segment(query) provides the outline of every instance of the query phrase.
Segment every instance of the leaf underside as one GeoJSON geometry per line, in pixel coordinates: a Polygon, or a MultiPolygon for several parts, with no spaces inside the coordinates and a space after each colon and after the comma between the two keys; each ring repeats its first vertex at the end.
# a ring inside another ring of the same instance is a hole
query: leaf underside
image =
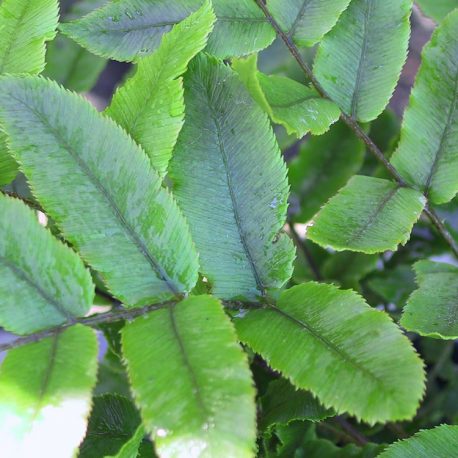
{"type": "Polygon", "coordinates": [[[89,273],[78,256],[62,243],[53,237],[49,231],[40,225],[34,212],[19,200],[0,195],[0,325],[6,329],[17,334],[25,334],[59,325],[86,314],[92,304],[94,295],[94,287],[89,273]]]}
{"type": "Polygon", "coordinates": [[[192,62],[185,78],[185,93],[186,117],[170,166],[170,176],[173,182],[174,193],[190,224],[192,235],[199,251],[202,274],[208,278],[214,294],[223,298],[243,297],[253,299],[267,288],[281,287],[290,277],[294,255],[294,248],[289,237],[281,232],[286,216],[288,188],[285,165],[266,116],[251,98],[233,71],[222,63],[208,56],[200,55],[192,62]]]}
{"type": "Polygon", "coordinates": [[[195,456],[204,457],[218,456],[223,449],[225,456],[250,457],[254,448],[255,436],[255,416],[254,391],[245,357],[236,340],[235,333],[219,302],[209,296],[193,296],[174,306],[157,311],[126,325],[123,331],[123,350],[135,399],[140,408],[147,432],[152,434],[152,438],[161,457],[189,456],[190,450],[195,456]]]}
{"type": "Polygon", "coordinates": [[[398,148],[393,155],[391,162],[407,182],[417,187],[434,203],[441,204],[450,201],[458,192],[458,9],[450,15],[435,32],[430,43],[423,49],[422,62],[404,119],[401,132],[401,138],[398,148]]]}
{"type": "Polygon", "coordinates": [[[100,273],[113,294],[128,305],[142,305],[163,300],[192,289],[197,279],[197,256],[189,234],[187,224],[169,193],[161,185],[161,179],[151,166],[146,155],[114,122],[102,116],[84,99],[59,87],[56,83],[37,77],[3,77],[0,81],[0,117],[9,137],[11,150],[20,164],[38,201],[55,221],[63,234],[78,250],[84,259],[100,273]]]}
{"type": "Polygon", "coordinates": [[[346,412],[369,423],[392,421],[410,418],[414,415],[423,394],[424,378],[422,363],[408,340],[386,314],[369,307],[361,297],[351,290],[341,290],[330,284],[306,283],[287,290],[280,297],[278,305],[248,312],[243,318],[236,319],[235,323],[240,339],[261,355],[272,368],[279,371],[297,387],[312,391],[325,406],[332,407],[338,412],[346,412]]]}
{"type": "Polygon", "coordinates": [[[406,329],[426,336],[447,339],[458,339],[458,268],[449,264],[439,263],[424,260],[416,263],[414,267],[419,288],[412,293],[404,309],[401,324],[406,329]]]}
{"type": "Polygon", "coordinates": [[[71,328],[35,343],[11,350],[0,368],[0,439],[2,450],[2,457],[11,458],[37,456],[37,452],[43,456],[52,456],[67,457],[74,456],[75,451],[85,434],[91,399],[91,391],[96,381],[97,359],[97,340],[94,331],[79,324],[71,328]]]}
{"type": "Polygon", "coordinates": [[[404,188],[388,180],[363,176],[354,176],[343,189],[324,206],[314,218],[307,232],[307,237],[313,241],[324,247],[331,247],[337,251],[347,250],[363,252],[368,254],[382,252],[388,250],[396,251],[399,244],[405,244],[409,239],[412,228],[423,210],[426,200],[420,192],[409,188],[404,188]]]}
{"type": "Polygon", "coordinates": [[[336,26],[324,38],[320,44],[315,61],[314,73],[332,100],[336,102],[344,112],[359,121],[367,122],[377,118],[384,109],[391,98],[407,56],[408,43],[410,34],[410,25],[409,20],[412,4],[412,0],[353,0],[347,10],[343,12],[336,26]]]}

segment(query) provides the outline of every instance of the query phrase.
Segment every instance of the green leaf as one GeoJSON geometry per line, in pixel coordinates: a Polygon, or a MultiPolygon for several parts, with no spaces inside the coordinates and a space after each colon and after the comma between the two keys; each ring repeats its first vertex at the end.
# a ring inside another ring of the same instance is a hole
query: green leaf
{"type": "Polygon", "coordinates": [[[236,341],[235,333],[219,302],[209,296],[195,296],[127,324],[123,331],[123,348],[135,399],[140,408],[147,432],[151,434],[160,457],[190,456],[208,457],[219,456],[223,450],[224,455],[230,457],[252,457],[255,441],[255,415],[254,392],[246,360],[242,351],[236,341]]]}
{"type": "Polygon", "coordinates": [[[18,200],[0,195],[0,325],[6,329],[17,334],[25,334],[59,325],[84,315],[89,311],[94,295],[94,289],[89,271],[85,268],[80,258],[68,247],[53,237],[49,231],[39,224],[35,213],[18,200]]]}
{"type": "Polygon", "coordinates": [[[59,34],[55,40],[49,45],[46,57],[46,67],[43,75],[56,81],[68,89],[77,92],[86,92],[93,88],[106,65],[106,60],[89,52],[67,37],[59,34]]]}
{"type": "Polygon", "coordinates": [[[0,133],[0,187],[8,184],[12,182],[15,178],[18,172],[18,166],[8,151],[5,140],[5,135],[2,133],[0,133]]]}
{"type": "Polygon", "coordinates": [[[0,74],[9,73],[9,74],[24,73],[38,74],[43,70],[45,63],[46,42],[54,38],[58,21],[58,0],[3,0],[0,6],[0,74]]]}
{"type": "MultiPolygon", "coordinates": [[[[131,439],[128,440],[112,458],[136,458],[140,457],[139,452],[140,447],[142,446],[142,442],[145,435],[144,426],[140,425],[135,432],[131,439]]],[[[153,455],[152,445],[149,445],[150,450],[147,456],[150,458],[155,455],[153,455]]]]}
{"type": "Polygon", "coordinates": [[[288,377],[296,387],[312,391],[326,407],[333,407],[338,413],[346,412],[369,423],[392,421],[411,418],[415,413],[424,390],[424,375],[421,361],[408,340],[386,314],[369,307],[361,296],[350,290],[340,290],[332,285],[309,282],[289,289],[281,295],[277,306],[270,305],[263,309],[249,311],[243,318],[236,319],[235,323],[240,339],[262,356],[271,367],[288,377]]]}
{"type": "MultiPolygon", "coordinates": [[[[126,443],[136,436],[141,422],[140,416],[132,401],[122,396],[110,394],[107,394],[102,396],[98,396],[93,399],[93,406],[87,429],[86,436],[83,443],[81,444],[78,457],[83,458],[105,457],[107,455],[116,455],[126,443]]],[[[137,446],[137,451],[143,436],[142,435],[137,446]]]]}
{"type": "Polygon", "coordinates": [[[215,18],[209,1],[205,1],[204,5],[196,12],[174,27],[169,33],[165,34],[159,47],[153,54],[139,61],[135,75],[130,79],[116,92],[106,113],[128,132],[137,143],[142,146],[150,158],[155,169],[163,176],[166,172],[171,155],[184,121],[184,107],[182,79],[178,77],[184,73],[190,60],[205,47],[208,35],[212,30],[215,18]]]}
{"type": "Polygon", "coordinates": [[[367,122],[376,118],[383,110],[391,98],[406,59],[410,32],[409,18],[412,5],[412,0],[353,0],[348,8],[341,16],[337,24],[321,43],[315,60],[314,73],[326,91],[345,113],[357,120],[367,122]]]}
{"type": "Polygon", "coordinates": [[[282,29],[294,43],[300,46],[304,46],[311,47],[322,39],[324,35],[332,29],[336,23],[341,13],[346,9],[351,0],[268,0],[267,5],[269,10],[282,29]]]}
{"type": "Polygon", "coordinates": [[[9,136],[11,149],[21,165],[22,170],[28,178],[34,194],[45,209],[56,222],[63,235],[76,247],[86,261],[100,273],[113,294],[128,305],[142,305],[156,302],[191,290],[197,279],[197,257],[185,220],[167,190],[161,187],[161,179],[151,166],[146,155],[114,122],[102,116],[84,99],[41,77],[3,77],[0,81],[0,119],[9,136]]]}
{"type": "Polygon", "coordinates": [[[412,437],[406,440],[400,441],[388,447],[386,451],[379,455],[379,458],[449,458],[456,455],[456,445],[458,442],[458,426],[442,425],[429,430],[423,430],[419,432],[412,437]]]}
{"type": "Polygon", "coordinates": [[[422,62],[404,119],[399,146],[393,155],[391,162],[407,182],[417,187],[436,204],[448,202],[455,196],[458,190],[458,10],[449,16],[435,32],[430,42],[425,48],[422,55],[422,62]]]}
{"type": "Polygon", "coordinates": [[[45,456],[68,457],[72,456],[84,436],[90,407],[91,391],[96,381],[97,359],[97,340],[94,331],[79,324],[69,329],[36,343],[10,350],[0,369],[0,437],[2,457],[20,457],[45,456]]]}
{"type": "Polygon", "coordinates": [[[458,339],[458,268],[448,264],[425,261],[419,261],[414,266],[417,282],[420,288],[412,293],[404,309],[401,324],[406,329],[426,336],[447,339],[458,339]]]}
{"type": "Polygon", "coordinates": [[[320,137],[311,137],[301,147],[298,155],[289,165],[289,177],[292,190],[292,197],[294,216],[294,221],[308,222],[316,213],[338,190],[343,187],[352,176],[360,170],[364,160],[364,146],[348,128],[342,123],[338,123],[327,133],[320,137]]]}
{"type": "Polygon", "coordinates": [[[327,131],[332,124],[337,121],[340,115],[340,110],[334,103],[321,97],[314,89],[301,84],[289,78],[273,75],[269,76],[257,71],[257,56],[253,55],[246,59],[240,59],[234,62],[233,67],[253,97],[270,117],[272,121],[285,127],[289,135],[296,135],[299,139],[309,132],[315,135],[320,135],[327,131]]]}
{"type": "Polygon", "coordinates": [[[315,399],[311,393],[302,390],[298,390],[285,379],[279,379],[270,383],[267,392],[262,398],[261,428],[265,429],[280,424],[287,424],[293,421],[298,420],[319,421],[333,415],[333,411],[325,408],[315,399]]]}
{"type": "MultiPolygon", "coordinates": [[[[174,24],[178,23],[197,10],[203,4],[202,0],[120,0],[109,4],[78,20],[61,24],[60,28],[64,33],[95,54],[123,61],[131,61],[154,51],[159,45],[162,35],[170,30],[174,24]]],[[[208,51],[223,58],[247,54],[267,47],[275,38],[274,31],[256,4],[250,0],[214,0],[213,5],[218,21],[208,43],[208,51]]]]}
{"type": "Polygon", "coordinates": [[[437,22],[441,21],[446,17],[449,12],[458,7],[458,0],[416,0],[421,9],[424,14],[432,18],[437,22]]]}
{"type": "Polygon", "coordinates": [[[108,3],[111,0],[77,0],[76,3],[71,2],[71,7],[69,11],[65,15],[65,20],[72,20],[81,18],[90,13],[96,9],[100,8],[108,3]]]}
{"type": "Polygon", "coordinates": [[[338,251],[349,250],[371,254],[389,250],[396,251],[399,244],[405,244],[409,240],[411,231],[414,224],[418,219],[424,207],[426,200],[421,193],[413,189],[401,187],[395,183],[387,180],[363,176],[354,176],[340,192],[328,202],[314,218],[307,232],[307,237],[325,248],[329,246],[338,251]]]}
{"type": "Polygon", "coordinates": [[[291,276],[294,247],[289,237],[281,232],[286,217],[288,187],[285,165],[266,116],[251,98],[232,70],[213,58],[201,55],[192,62],[185,79],[186,118],[170,166],[170,176],[174,184],[174,193],[190,223],[192,234],[200,255],[202,273],[207,277],[215,295],[223,298],[244,297],[253,298],[270,288],[281,287],[291,276]]]}
{"type": "Polygon", "coordinates": [[[377,255],[369,255],[362,253],[344,251],[335,253],[324,261],[322,268],[322,273],[324,277],[328,279],[337,280],[343,287],[350,288],[370,273],[376,269],[379,258],[377,255]]]}

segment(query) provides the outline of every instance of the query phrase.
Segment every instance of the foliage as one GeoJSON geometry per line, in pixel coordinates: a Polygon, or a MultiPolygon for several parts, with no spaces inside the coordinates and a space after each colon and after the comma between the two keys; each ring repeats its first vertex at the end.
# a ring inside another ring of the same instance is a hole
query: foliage
{"type": "Polygon", "coordinates": [[[458,332],[458,208],[458,6],[455,1],[418,1],[423,12],[439,23],[421,57],[421,64],[402,124],[387,107],[407,57],[412,0],[78,0],[3,0],[0,10],[0,327],[18,337],[1,336],[0,351],[8,351],[0,367],[0,456],[22,458],[36,455],[85,458],[208,457],[447,457],[456,455],[458,412],[456,342],[458,332]],[[132,68],[102,113],[76,92],[91,92],[109,59],[128,63],[132,68]]]}

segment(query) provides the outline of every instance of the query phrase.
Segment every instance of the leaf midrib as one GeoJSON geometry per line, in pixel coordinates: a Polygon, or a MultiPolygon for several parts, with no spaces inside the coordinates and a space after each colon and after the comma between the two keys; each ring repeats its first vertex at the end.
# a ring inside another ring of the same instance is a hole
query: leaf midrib
{"type": "Polygon", "coordinates": [[[360,89],[362,84],[363,74],[365,69],[364,66],[366,61],[367,55],[367,50],[369,38],[368,29],[370,16],[372,12],[373,4],[373,0],[367,0],[364,18],[363,35],[363,41],[361,49],[361,53],[359,61],[355,84],[351,102],[351,109],[350,114],[352,118],[356,119],[357,115],[357,107],[360,89]]]}
{"type": "Polygon", "coordinates": [[[294,35],[300,22],[304,16],[305,15],[305,11],[311,0],[304,0],[302,5],[299,10],[297,15],[287,35],[289,39],[294,38],[294,35]]]}
{"type": "MultiPolygon", "coordinates": [[[[97,32],[104,34],[130,33],[145,30],[169,27],[172,27],[188,17],[186,16],[181,19],[173,21],[165,21],[154,23],[149,23],[140,25],[136,25],[131,27],[117,28],[99,28],[97,32]]],[[[220,22],[245,22],[249,24],[256,23],[267,23],[267,19],[265,18],[232,17],[228,16],[218,16],[217,19],[220,22]]],[[[75,25],[70,23],[66,23],[70,25],[75,25]]]]}
{"type": "MultiPolygon", "coordinates": [[[[17,37],[17,33],[12,33],[8,35],[8,44],[1,60],[0,69],[0,74],[3,74],[4,69],[6,64],[6,62],[10,55],[13,48],[15,38],[17,37]]],[[[16,25],[15,29],[18,30],[26,14],[28,9],[28,5],[24,4],[24,7],[16,21],[16,25]]],[[[4,36],[5,35],[3,30],[2,32],[4,36]]]]}
{"type": "Polygon", "coordinates": [[[0,262],[4,264],[16,277],[25,282],[41,296],[47,303],[52,305],[57,312],[70,323],[74,323],[74,316],[68,312],[65,308],[65,306],[52,297],[37,284],[24,270],[10,262],[6,257],[0,256],[0,262]]]}
{"type": "Polygon", "coordinates": [[[390,201],[401,188],[400,187],[396,187],[390,191],[377,206],[374,211],[369,217],[364,225],[356,232],[351,234],[349,238],[347,238],[346,244],[349,245],[360,239],[369,228],[375,223],[378,216],[383,210],[390,201]]]}
{"type": "Polygon", "coordinates": [[[113,214],[118,220],[120,224],[125,230],[128,236],[148,262],[159,279],[163,281],[171,292],[176,296],[179,296],[181,292],[159,263],[149,251],[146,244],[134,230],[124,217],[121,211],[107,190],[97,177],[92,172],[84,161],[73,149],[60,134],[58,130],[52,126],[44,116],[32,106],[28,104],[23,100],[11,94],[10,97],[22,104],[34,114],[50,132],[54,136],[56,140],[70,155],[88,178],[91,183],[98,189],[107,202],[113,214]]]}
{"type": "Polygon", "coordinates": [[[210,105],[211,113],[216,130],[218,141],[218,148],[221,154],[224,168],[226,176],[227,184],[232,206],[234,218],[241,243],[246,255],[255,280],[258,289],[263,295],[265,292],[265,288],[250,250],[245,232],[242,226],[242,224],[238,209],[238,205],[237,198],[234,191],[234,187],[232,182],[232,178],[228,163],[228,159],[222,136],[221,127],[217,116],[213,111],[210,105]]]}
{"type": "Polygon", "coordinates": [[[58,344],[61,333],[60,331],[57,331],[52,338],[52,342],[49,356],[49,360],[47,365],[41,382],[37,401],[32,417],[31,426],[32,430],[32,425],[39,413],[41,408],[42,408],[43,400],[46,394],[56,362],[57,351],[58,349],[58,344]]]}
{"type": "Polygon", "coordinates": [[[436,172],[439,165],[439,162],[444,153],[445,144],[448,138],[450,131],[452,123],[452,119],[454,115],[458,102],[458,67],[457,69],[455,77],[455,82],[454,92],[448,115],[446,124],[442,133],[440,142],[436,153],[434,159],[431,169],[426,181],[424,194],[427,198],[430,191],[433,178],[436,172]]]}
{"type": "Polygon", "coordinates": [[[183,362],[189,375],[189,378],[193,388],[193,394],[195,395],[195,399],[199,407],[199,411],[201,416],[201,420],[205,423],[210,415],[207,407],[204,401],[204,397],[199,384],[197,380],[197,376],[191,363],[183,340],[179,332],[179,331],[175,316],[175,310],[176,304],[169,306],[169,315],[172,332],[178,345],[183,362]]]}
{"type": "Polygon", "coordinates": [[[326,347],[347,362],[356,369],[375,381],[379,385],[383,387],[385,386],[384,382],[375,374],[361,364],[349,354],[338,347],[330,340],[318,334],[313,328],[313,327],[304,321],[293,316],[284,310],[270,303],[269,308],[291,321],[297,325],[303,328],[326,347]]]}

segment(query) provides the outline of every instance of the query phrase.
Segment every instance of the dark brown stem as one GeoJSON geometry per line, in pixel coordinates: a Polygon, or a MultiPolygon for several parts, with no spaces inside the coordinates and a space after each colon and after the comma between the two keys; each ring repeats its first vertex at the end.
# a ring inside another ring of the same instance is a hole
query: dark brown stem
{"type": "MultiPolygon", "coordinates": [[[[316,78],[290,37],[283,31],[268,9],[263,0],[255,0],[257,4],[264,14],[280,38],[281,38],[301,69],[315,88],[321,97],[331,100],[332,99],[316,78]]],[[[341,117],[342,121],[346,123],[359,139],[363,141],[367,148],[380,162],[392,176],[399,185],[405,187],[409,187],[408,185],[396,169],[388,160],[383,153],[361,127],[356,120],[342,112],[341,117]]],[[[458,245],[448,230],[434,211],[427,205],[424,211],[449,246],[456,257],[458,258],[458,245]]]]}
{"type": "Polygon", "coordinates": [[[309,249],[305,243],[300,237],[295,228],[294,223],[289,221],[288,226],[290,230],[291,235],[294,241],[298,248],[302,251],[311,270],[313,275],[317,281],[322,281],[323,279],[319,268],[314,259],[312,254],[309,249]]]}
{"type": "Polygon", "coordinates": [[[357,444],[363,446],[369,443],[369,441],[355,428],[350,424],[347,420],[340,416],[336,416],[335,420],[342,428],[345,431],[352,437],[357,444]]]}

